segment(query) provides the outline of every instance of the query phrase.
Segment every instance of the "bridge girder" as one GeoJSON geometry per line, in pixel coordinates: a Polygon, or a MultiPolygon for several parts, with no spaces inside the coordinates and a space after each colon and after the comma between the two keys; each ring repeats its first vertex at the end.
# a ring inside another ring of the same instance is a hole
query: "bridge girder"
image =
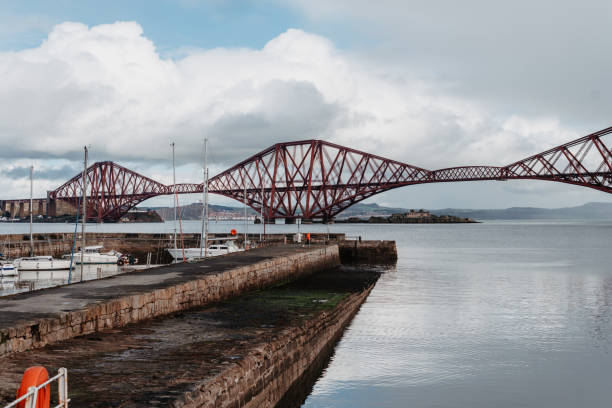
{"type": "MultiPolygon", "coordinates": [[[[527,179],[553,181],[577,185],[612,193],[612,155],[603,138],[612,134],[610,127],[503,167],[489,166],[467,166],[442,169],[433,171],[321,140],[312,140],[278,143],[222,172],[209,180],[209,192],[244,201],[257,212],[263,210],[265,218],[315,218],[330,219],[352,205],[381,192],[408,185],[444,182],[527,179]]],[[[88,188],[88,219],[117,220],[130,209],[147,199],[162,195],[199,193],[203,191],[203,184],[178,184],[168,186],[112,162],[93,163],[87,170],[88,188]]],[[[80,173],[49,194],[49,198],[65,200],[77,207],[82,191],[82,176],[80,173]]]]}

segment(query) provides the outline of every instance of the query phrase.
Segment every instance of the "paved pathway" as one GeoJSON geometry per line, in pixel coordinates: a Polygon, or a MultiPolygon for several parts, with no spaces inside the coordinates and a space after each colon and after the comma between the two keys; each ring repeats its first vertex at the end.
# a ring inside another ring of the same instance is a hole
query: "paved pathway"
{"type": "Polygon", "coordinates": [[[176,264],[145,270],[134,271],[103,279],[87,281],[80,283],[17,294],[0,298],[0,331],[13,327],[18,324],[55,316],[62,313],[84,309],[87,305],[99,303],[129,295],[144,293],[194,280],[204,275],[221,273],[227,270],[273,258],[285,256],[308,250],[308,248],[293,246],[262,248],[209,259],[204,262],[176,264]]]}

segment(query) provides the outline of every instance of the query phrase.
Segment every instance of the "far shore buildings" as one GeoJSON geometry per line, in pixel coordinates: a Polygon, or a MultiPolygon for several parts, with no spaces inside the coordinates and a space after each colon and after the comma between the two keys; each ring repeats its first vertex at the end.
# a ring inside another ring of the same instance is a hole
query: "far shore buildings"
{"type": "Polygon", "coordinates": [[[413,209],[412,208],[409,212],[403,213],[396,213],[391,215],[391,218],[398,219],[408,218],[411,219],[415,219],[430,218],[432,214],[428,211],[421,209],[420,208],[417,212],[413,209]]]}
{"type": "Polygon", "coordinates": [[[431,215],[429,211],[426,211],[422,209],[416,211],[412,208],[408,213],[402,214],[396,214],[398,215],[402,215],[409,218],[423,218],[430,217],[431,215]]]}

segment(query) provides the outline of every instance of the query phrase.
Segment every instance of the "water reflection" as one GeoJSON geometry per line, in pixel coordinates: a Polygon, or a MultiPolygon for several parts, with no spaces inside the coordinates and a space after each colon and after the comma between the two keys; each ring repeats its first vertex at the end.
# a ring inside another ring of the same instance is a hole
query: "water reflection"
{"type": "MultiPolygon", "coordinates": [[[[70,283],[108,277],[130,270],[134,269],[134,267],[120,267],[116,265],[108,264],[102,264],[98,265],[83,265],[83,272],[81,276],[81,265],[76,265],[71,272],[68,270],[58,270],[48,271],[44,270],[36,271],[19,271],[17,276],[6,277],[2,277],[0,281],[0,296],[4,296],[12,294],[24,292],[56,286],[68,284],[70,278],[70,283]]],[[[146,266],[142,265],[137,267],[143,268],[146,266]]]]}
{"type": "Polygon", "coordinates": [[[612,371],[610,302],[612,294],[612,254],[609,247],[610,225],[506,223],[495,225],[404,228],[403,232],[389,227],[386,237],[397,240],[399,248],[397,270],[383,275],[340,342],[330,363],[305,403],[304,407],[493,407],[608,407],[612,396],[608,375],[612,371]]]}

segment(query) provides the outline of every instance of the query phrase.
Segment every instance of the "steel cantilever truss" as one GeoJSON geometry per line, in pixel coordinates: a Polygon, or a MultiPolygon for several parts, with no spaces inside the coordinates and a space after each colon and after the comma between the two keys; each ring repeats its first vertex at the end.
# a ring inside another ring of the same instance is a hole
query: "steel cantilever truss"
{"type": "Polygon", "coordinates": [[[503,167],[485,166],[464,166],[431,171],[323,141],[315,140],[277,144],[223,172],[210,180],[209,191],[243,201],[245,184],[247,204],[259,212],[263,206],[266,218],[293,218],[297,217],[329,219],[355,203],[381,192],[408,185],[430,183],[487,180],[534,179],[562,182],[594,188],[612,194],[612,155],[602,138],[612,133],[611,127],[503,167]]]}
{"type": "Polygon", "coordinates": [[[589,187],[612,194],[612,151],[605,145],[603,138],[608,135],[608,142],[612,133],[612,127],[610,127],[530,157],[512,164],[504,168],[508,175],[507,179],[535,179],[555,181],[589,187]]]}
{"type": "MultiPolygon", "coordinates": [[[[320,140],[279,143],[243,161],[209,180],[209,191],[242,201],[246,198],[247,204],[259,213],[263,207],[265,218],[313,218],[330,219],[348,207],[375,194],[406,185],[430,183],[487,180],[533,179],[561,182],[593,188],[612,194],[612,153],[604,141],[612,132],[610,127],[503,167],[485,166],[470,166],[449,168],[432,171],[320,140]]],[[[155,196],[173,194],[175,187],[177,194],[200,193],[204,184],[181,184],[167,186],[111,162],[103,162],[92,165],[87,172],[89,205],[88,218],[115,220],[142,201],[155,196]]],[[[81,175],[77,175],[59,188],[49,193],[49,198],[67,200],[75,206],[81,193],[81,175]]]]}
{"type": "Polygon", "coordinates": [[[247,204],[258,211],[263,207],[266,218],[294,218],[298,217],[330,219],[349,206],[378,193],[404,185],[424,182],[429,177],[429,171],[410,165],[319,140],[310,140],[300,142],[280,143],[271,147],[212,178],[209,183],[209,191],[243,201],[245,188],[247,204]]]}
{"type": "MultiPolygon", "coordinates": [[[[86,172],[87,182],[87,197],[88,201],[87,212],[87,219],[96,218],[100,220],[118,220],[124,214],[142,201],[159,195],[172,194],[172,190],[168,191],[167,186],[110,161],[93,163],[86,172]]],[[[82,174],[78,174],[58,188],[47,195],[52,199],[59,199],[69,202],[76,208],[82,195],[82,174]]]]}

